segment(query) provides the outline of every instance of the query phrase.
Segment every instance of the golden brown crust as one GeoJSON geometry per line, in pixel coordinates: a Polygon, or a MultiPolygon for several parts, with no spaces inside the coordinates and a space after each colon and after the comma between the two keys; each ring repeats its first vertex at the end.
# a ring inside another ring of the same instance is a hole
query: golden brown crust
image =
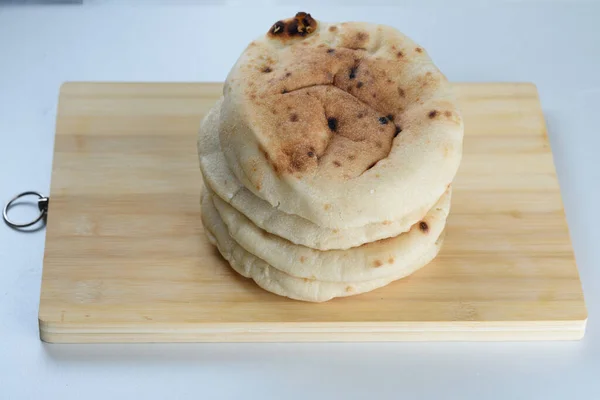
{"type": "MultiPolygon", "coordinates": [[[[244,94],[252,109],[256,125],[261,127],[262,152],[276,173],[298,176],[319,173],[342,179],[349,179],[359,176],[389,154],[393,140],[402,130],[402,115],[411,102],[426,101],[428,92],[433,92],[444,76],[428,71],[413,81],[401,83],[408,53],[422,51],[421,47],[407,49],[392,41],[382,53],[381,33],[354,28],[345,23],[315,32],[318,23],[308,14],[299,12],[295,17],[275,23],[267,35],[268,40],[284,40],[286,47],[275,54],[262,43],[249,46],[247,59],[242,67],[249,75],[244,94]],[[288,38],[300,36],[301,40],[286,42],[288,38]]],[[[451,110],[439,110],[441,116],[451,114],[451,110]]]]}

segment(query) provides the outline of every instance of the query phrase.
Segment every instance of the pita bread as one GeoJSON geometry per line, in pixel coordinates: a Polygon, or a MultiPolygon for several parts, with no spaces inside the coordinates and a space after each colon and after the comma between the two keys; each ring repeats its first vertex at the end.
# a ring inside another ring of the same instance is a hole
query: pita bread
{"type": "MultiPolygon", "coordinates": [[[[415,225],[410,231],[394,237],[366,244],[346,250],[336,250],[322,251],[295,244],[260,229],[241,213],[217,196],[212,197],[213,202],[233,239],[248,252],[262,259],[273,267],[292,276],[322,281],[347,282],[357,282],[383,278],[395,275],[403,275],[405,271],[414,269],[414,263],[438,238],[444,229],[447,216],[449,211],[451,194],[449,189],[424,219],[415,225]]],[[[210,188],[204,187],[210,193],[210,188]]]]}
{"type": "Polygon", "coordinates": [[[321,250],[344,249],[359,246],[366,243],[398,235],[409,230],[415,220],[420,220],[430,210],[422,208],[417,211],[417,215],[409,215],[399,220],[374,223],[359,227],[344,229],[333,229],[319,226],[304,218],[278,210],[243,186],[232,173],[221,150],[218,134],[219,113],[222,100],[221,98],[204,118],[201,125],[198,142],[198,151],[200,162],[200,167],[206,184],[223,200],[227,202],[248,218],[260,228],[297,244],[321,250]]]}
{"type": "Polygon", "coordinates": [[[228,165],[239,181],[257,196],[285,213],[297,215],[323,227],[345,229],[401,219],[411,214],[418,223],[418,209],[431,209],[454,179],[462,156],[463,121],[449,84],[422,47],[395,29],[387,26],[355,22],[335,24],[316,21],[307,14],[299,13],[296,18],[278,22],[263,36],[251,42],[239,58],[226,79],[219,121],[220,143],[228,165]]]}
{"type": "MultiPolygon", "coordinates": [[[[414,271],[407,269],[396,275],[369,281],[356,283],[334,282],[323,282],[314,280],[298,278],[277,270],[262,260],[243,249],[229,235],[227,228],[216,210],[209,194],[203,191],[202,202],[202,218],[205,226],[205,230],[210,242],[215,245],[234,270],[244,277],[252,279],[263,289],[281,296],[285,296],[297,300],[316,302],[324,302],[336,297],[342,297],[361,294],[384,286],[414,271]]],[[[430,248],[423,252],[421,256],[413,265],[413,270],[418,269],[422,266],[428,264],[437,254],[443,242],[443,235],[430,248]]]]}

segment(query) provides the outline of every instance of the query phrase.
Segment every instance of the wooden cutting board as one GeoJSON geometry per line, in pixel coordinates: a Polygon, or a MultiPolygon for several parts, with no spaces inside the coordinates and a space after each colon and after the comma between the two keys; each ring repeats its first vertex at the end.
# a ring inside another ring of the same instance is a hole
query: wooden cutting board
{"type": "Polygon", "coordinates": [[[464,158],[454,185],[453,203],[444,248],[436,260],[410,277],[369,293],[319,304],[298,302],[263,291],[252,282],[237,275],[208,243],[200,221],[199,197],[202,184],[196,152],[196,134],[201,118],[221,93],[221,84],[191,83],[68,83],[61,88],[58,115],[39,316],[41,340],[55,342],[319,341],[474,340],[517,340],[580,339],[584,333],[587,315],[539,100],[533,84],[456,84],[465,122],[464,158]]]}

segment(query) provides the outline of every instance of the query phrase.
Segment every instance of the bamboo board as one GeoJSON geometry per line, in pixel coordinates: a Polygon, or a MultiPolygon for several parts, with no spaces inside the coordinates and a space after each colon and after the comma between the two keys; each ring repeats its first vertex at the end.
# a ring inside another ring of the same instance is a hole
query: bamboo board
{"type": "Polygon", "coordinates": [[[333,341],[474,340],[515,340],[580,339],[584,333],[587,314],[540,104],[535,87],[529,84],[456,84],[465,122],[464,158],[456,180],[444,249],[434,262],[409,277],[369,293],[319,304],[298,302],[269,293],[234,273],[207,241],[201,225],[199,199],[201,182],[196,151],[196,134],[201,118],[221,93],[221,84],[191,83],[68,83],[61,88],[58,113],[39,316],[41,340],[54,342],[333,341]]]}

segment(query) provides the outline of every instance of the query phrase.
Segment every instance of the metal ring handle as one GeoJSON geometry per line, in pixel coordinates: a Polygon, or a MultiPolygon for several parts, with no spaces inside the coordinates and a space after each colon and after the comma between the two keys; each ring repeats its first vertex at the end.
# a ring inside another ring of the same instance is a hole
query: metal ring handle
{"type": "Polygon", "coordinates": [[[33,191],[27,191],[17,195],[9,201],[6,205],[3,210],[3,218],[6,223],[10,226],[14,228],[23,228],[31,226],[35,224],[44,218],[47,215],[49,199],[37,192],[33,191]],[[40,213],[38,217],[32,221],[24,223],[18,223],[11,221],[8,215],[8,211],[14,204],[14,202],[26,196],[38,196],[38,206],[40,213]]]}

